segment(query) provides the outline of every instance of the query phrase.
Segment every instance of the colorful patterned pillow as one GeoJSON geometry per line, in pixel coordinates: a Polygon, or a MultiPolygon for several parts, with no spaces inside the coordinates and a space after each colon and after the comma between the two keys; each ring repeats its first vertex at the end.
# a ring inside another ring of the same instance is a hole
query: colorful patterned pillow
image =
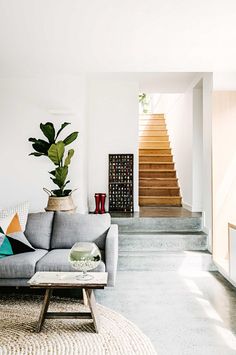
{"type": "Polygon", "coordinates": [[[28,241],[22,231],[21,226],[19,220],[18,214],[16,213],[4,218],[0,218],[0,259],[6,256],[27,252],[35,250],[28,241]]]}
{"type": "Polygon", "coordinates": [[[29,206],[29,202],[27,200],[26,202],[20,203],[14,206],[9,207],[2,210],[0,210],[0,219],[10,216],[17,213],[18,215],[22,231],[24,231],[27,222],[29,206]]]}

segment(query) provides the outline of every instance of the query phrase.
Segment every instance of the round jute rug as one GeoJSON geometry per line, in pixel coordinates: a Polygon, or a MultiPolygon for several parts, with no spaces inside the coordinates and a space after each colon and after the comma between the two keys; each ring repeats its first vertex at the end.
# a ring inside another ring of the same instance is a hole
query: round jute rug
{"type": "MultiPolygon", "coordinates": [[[[98,304],[98,308],[101,324],[101,328],[99,334],[95,334],[93,325],[90,320],[58,320],[46,319],[42,330],[39,334],[35,332],[35,326],[37,322],[42,302],[42,297],[38,296],[4,296],[0,295],[0,355],[49,355],[114,355],[118,354],[127,355],[154,355],[156,353],[149,339],[140,331],[138,327],[118,313],[98,304]]],[[[50,310],[57,311],[83,311],[87,308],[76,300],[56,297],[52,297],[50,305],[50,310]]]]}

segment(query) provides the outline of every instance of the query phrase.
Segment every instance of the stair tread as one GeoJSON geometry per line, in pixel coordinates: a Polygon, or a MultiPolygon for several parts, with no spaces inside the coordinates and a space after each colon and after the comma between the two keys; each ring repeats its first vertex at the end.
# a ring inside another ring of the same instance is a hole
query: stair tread
{"type": "Polygon", "coordinates": [[[143,150],[144,149],[151,150],[149,149],[154,150],[168,150],[166,149],[171,150],[171,148],[164,148],[162,147],[158,148],[154,147],[156,148],[139,148],[139,150],[143,150]]]}
{"type": "Polygon", "coordinates": [[[142,189],[156,189],[154,190],[159,189],[161,190],[166,189],[179,189],[179,187],[178,186],[172,187],[165,186],[163,187],[157,187],[151,186],[149,187],[139,187],[142,189]]]}
{"type": "Polygon", "coordinates": [[[140,195],[139,198],[150,199],[171,199],[180,198],[181,200],[181,196],[178,195],[174,196],[168,196],[170,195],[162,196],[149,195],[149,196],[144,195],[140,195]]]}
{"type": "Polygon", "coordinates": [[[171,157],[174,155],[170,154],[149,154],[151,153],[144,154],[140,153],[142,154],[139,154],[139,156],[146,156],[144,157],[148,156],[153,157],[155,156],[160,157],[171,157]]]}
{"type": "Polygon", "coordinates": [[[140,172],[155,172],[153,171],[160,172],[174,172],[177,170],[173,169],[139,169],[140,172]]]}
{"type": "Polygon", "coordinates": [[[186,231],[180,232],[182,231],[170,232],[166,231],[162,232],[156,231],[158,232],[153,231],[143,232],[127,231],[123,232],[122,231],[118,234],[121,236],[125,235],[130,236],[140,236],[138,235],[147,236],[161,236],[163,235],[167,237],[168,236],[183,236],[183,235],[187,237],[188,236],[196,235],[197,236],[207,236],[207,234],[205,232],[201,231],[186,231]]]}
{"type": "Polygon", "coordinates": [[[153,179],[161,181],[168,180],[178,180],[178,178],[173,178],[169,177],[167,178],[163,178],[157,177],[159,178],[149,177],[140,177],[139,180],[153,180],[153,179]]]}
{"type": "Polygon", "coordinates": [[[177,255],[182,256],[184,255],[198,256],[202,254],[206,255],[207,256],[212,256],[212,254],[207,250],[197,250],[191,251],[179,250],[173,251],[163,250],[159,251],[161,250],[157,251],[119,251],[119,255],[127,255],[127,253],[130,257],[132,254],[137,256],[138,255],[142,256],[143,255],[160,255],[166,256],[172,255],[170,256],[177,255]]]}
{"type": "Polygon", "coordinates": [[[173,164],[175,163],[173,162],[157,162],[147,161],[145,162],[139,162],[139,164],[154,164],[158,165],[159,163],[159,165],[168,164],[166,165],[170,164],[168,165],[173,164]]]}

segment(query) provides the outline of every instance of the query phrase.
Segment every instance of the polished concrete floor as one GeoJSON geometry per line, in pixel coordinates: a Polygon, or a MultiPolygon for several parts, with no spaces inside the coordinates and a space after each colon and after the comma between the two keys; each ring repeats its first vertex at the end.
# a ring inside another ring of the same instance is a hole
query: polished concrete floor
{"type": "Polygon", "coordinates": [[[116,287],[103,290],[96,291],[97,300],[102,304],[119,312],[138,325],[151,340],[155,347],[158,355],[236,355],[236,290],[216,272],[200,272],[190,273],[141,271],[142,272],[120,271],[118,275],[116,287]]]}
{"type": "MultiPolygon", "coordinates": [[[[118,271],[116,287],[103,290],[96,290],[96,297],[98,302],[122,314],[128,319],[136,324],[151,340],[156,349],[158,355],[236,355],[236,290],[217,272],[189,272],[165,271],[159,272],[155,271],[118,271]]],[[[41,289],[38,291],[22,288],[16,291],[15,288],[0,288],[0,293],[42,293],[41,289]]],[[[54,292],[59,295],[78,297],[78,293],[72,290],[54,292]]]]}
{"type": "Polygon", "coordinates": [[[192,212],[182,207],[141,207],[139,212],[130,213],[114,212],[110,212],[111,216],[114,217],[142,217],[140,218],[151,217],[155,218],[162,217],[180,217],[178,218],[185,217],[196,217],[201,216],[201,213],[196,212],[192,212]]]}

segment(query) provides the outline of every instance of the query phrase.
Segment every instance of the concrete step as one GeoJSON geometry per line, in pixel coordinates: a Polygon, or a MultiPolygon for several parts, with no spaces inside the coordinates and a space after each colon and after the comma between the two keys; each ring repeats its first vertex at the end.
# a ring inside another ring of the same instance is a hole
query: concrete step
{"type": "Polygon", "coordinates": [[[181,251],[173,252],[169,251],[151,252],[122,252],[122,250],[119,254],[118,265],[118,270],[127,271],[192,271],[215,271],[216,268],[212,260],[212,256],[210,253],[202,251],[181,251]]]}
{"type": "Polygon", "coordinates": [[[191,217],[159,217],[155,218],[151,217],[139,217],[134,216],[128,217],[123,216],[117,217],[112,217],[112,223],[118,224],[119,228],[119,232],[164,232],[166,233],[171,232],[193,232],[202,231],[202,221],[201,216],[191,217]]]}
{"type": "Polygon", "coordinates": [[[119,235],[119,251],[123,252],[154,251],[192,251],[207,250],[207,236],[204,232],[172,233],[161,233],[155,232],[137,233],[131,232],[127,233],[121,232],[119,235]]]}

